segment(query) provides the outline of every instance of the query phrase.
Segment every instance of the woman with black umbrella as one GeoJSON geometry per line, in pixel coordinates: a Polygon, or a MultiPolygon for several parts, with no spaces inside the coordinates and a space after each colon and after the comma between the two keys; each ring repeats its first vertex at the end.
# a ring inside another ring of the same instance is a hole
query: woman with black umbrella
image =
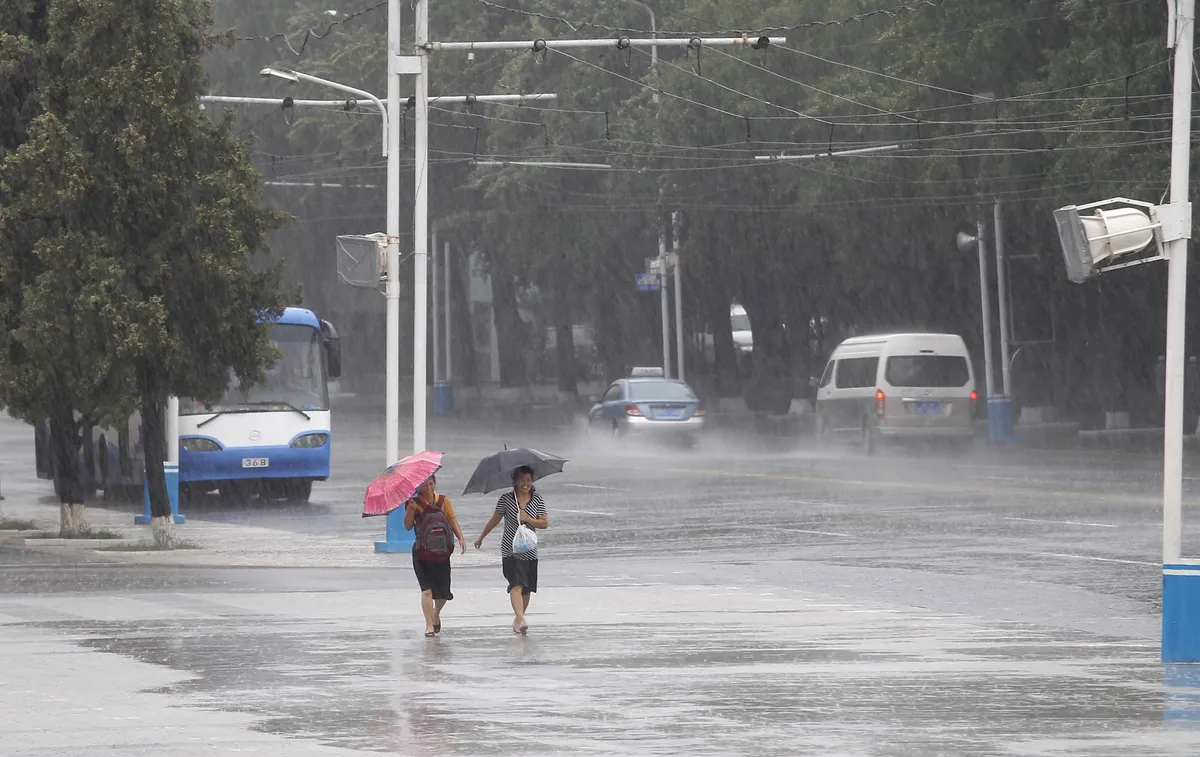
{"type": "Polygon", "coordinates": [[[531,595],[537,591],[538,566],[538,555],[535,542],[531,548],[523,550],[514,550],[514,540],[521,525],[536,529],[548,529],[548,517],[544,502],[533,487],[534,475],[532,468],[523,465],[512,472],[512,490],[499,497],[494,513],[474,543],[477,549],[481,548],[485,538],[503,519],[504,527],[501,548],[503,569],[514,614],[513,631],[523,635],[527,633],[528,626],[525,616],[531,595]]]}

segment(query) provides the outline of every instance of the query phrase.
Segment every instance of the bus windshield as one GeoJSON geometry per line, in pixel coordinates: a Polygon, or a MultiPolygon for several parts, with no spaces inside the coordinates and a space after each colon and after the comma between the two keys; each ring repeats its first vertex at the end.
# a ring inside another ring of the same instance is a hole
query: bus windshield
{"type": "Polygon", "coordinates": [[[294,409],[304,411],[325,410],[329,408],[327,384],[322,358],[322,343],[319,331],[309,326],[294,324],[272,324],[269,328],[269,342],[281,352],[275,364],[266,369],[264,381],[244,389],[232,373],[230,388],[218,402],[206,406],[197,402],[180,401],[180,414],[188,415],[227,412],[267,411],[294,409]]]}

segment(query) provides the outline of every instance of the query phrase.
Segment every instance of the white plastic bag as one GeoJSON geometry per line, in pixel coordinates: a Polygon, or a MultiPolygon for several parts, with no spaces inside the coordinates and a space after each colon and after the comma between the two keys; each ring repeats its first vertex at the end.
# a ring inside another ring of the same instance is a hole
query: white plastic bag
{"type": "Polygon", "coordinates": [[[528,553],[536,550],[537,544],[537,536],[534,530],[524,524],[520,524],[514,534],[512,550],[514,554],[528,553]]]}

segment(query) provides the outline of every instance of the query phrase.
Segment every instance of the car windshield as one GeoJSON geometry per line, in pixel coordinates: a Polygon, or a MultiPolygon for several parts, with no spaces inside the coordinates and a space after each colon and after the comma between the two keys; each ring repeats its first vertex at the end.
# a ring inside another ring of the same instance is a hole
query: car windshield
{"type": "Polygon", "coordinates": [[[637,381],[629,383],[628,388],[629,399],[637,402],[670,401],[695,401],[695,396],[691,390],[686,384],[670,381],[637,381]]]}
{"type": "Polygon", "coordinates": [[[895,387],[947,388],[965,386],[969,380],[969,372],[966,358],[959,356],[914,355],[910,356],[895,356],[888,359],[886,377],[889,384],[895,387]]]}
{"type": "Polygon", "coordinates": [[[747,315],[742,314],[731,315],[731,325],[732,331],[751,331],[751,326],[750,321],[747,315]]]}
{"type": "Polygon", "coordinates": [[[270,343],[280,351],[280,358],[266,370],[264,382],[244,388],[231,372],[230,387],[222,399],[208,406],[192,401],[180,401],[180,414],[193,414],[253,410],[325,410],[329,408],[326,379],[322,359],[322,342],[318,329],[309,326],[294,324],[272,324],[268,336],[270,343]]]}

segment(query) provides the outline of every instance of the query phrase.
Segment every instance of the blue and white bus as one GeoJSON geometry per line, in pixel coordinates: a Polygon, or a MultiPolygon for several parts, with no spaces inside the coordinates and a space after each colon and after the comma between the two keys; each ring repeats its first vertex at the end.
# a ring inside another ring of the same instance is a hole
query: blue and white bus
{"type": "MultiPolygon", "coordinates": [[[[334,326],[306,309],[290,307],[268,325],[270,343],[280,351],[279,360],[267,370],[263,383],[241,388],[234,376],[224,397],[209,405],[182,397],[179,402],[179,475],[181,499],[216,490],[239,499],[253,496],[308,501],[313,483],[329,478],[332,435],[328,380],[340,376],[340,341],[334,326]]],[[[85,485],[105,491],[106,496],[138,496],[144,477],[144,458],[140,430],[140,416],[136,414],[116,427],[94,428],[80,459],[85,485]]],[[[51,479],[44,428],[38,431],[38,475],[51,479]]]]}

